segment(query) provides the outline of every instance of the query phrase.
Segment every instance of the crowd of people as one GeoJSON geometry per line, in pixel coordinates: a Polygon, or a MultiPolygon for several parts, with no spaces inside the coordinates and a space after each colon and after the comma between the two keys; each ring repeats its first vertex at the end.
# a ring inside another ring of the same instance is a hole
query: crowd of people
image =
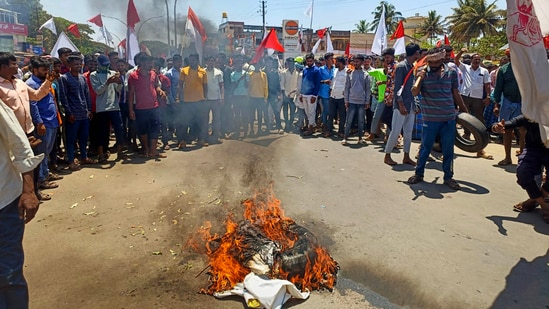
{"type": "MultiPolygon", "coordinates": [[[[36,190],[39,199],[47,200],[52,197],[39,190],[56,188],[60,175],[59,161],[66,163],[70,171],[78,171],[82,165],[106,163],[115,152],[117,161],[127,159],[126,148],[145,158],[165,158],[170,149],[188,150],[220,143],[225,139],[241,139],[270,134],[298,133],[305,138],[313,135],[338,140],[347,146],[356,135],[358,145],[384,138],[384,162],[392,166],[398,164],[390,155],[395,147],[403,149],[402,163],[416,166],[416,174],[408,180],[413,184],[422,180],[426,161],[433,146],[442,152],[445,185],[457,190],[460,186],[453,178],[453,147],[457,111],[469,112],[490,128],[499,118],[509,120],[520,115],[520,94],[510,63],[510,53],[500,59],[499,68],[476,53],[468,54],[464,48],[454,56],[452,47],[447,45],[428,51],[411,42],[403,55],[395,55],[394,48],[386,48],[379,57],[360,55],[344,57],[328,53],[319,58],[310,52],[303,57],[282,59],[266,56],[254,64],[243,54],[228,57],[224,54],[205,57],[201,67],[199,54],[192,54],[185,58],[177,54],[166,60],[141,52],[134,57],[135,66],[131,66],[114,51],[107,54],[82,55],[67,48],[59,48],[57,57],[46,55],[31,58],[27,72],[18,72],[29,87],[29,108],[5,94],[2,98],[15,112],[24,131],[42,142],[35,149],[36,154],[45,153],[45,158],[35,173],[36,190]],[[418,115],[421,111],[422,144],[414,159],[410,153],[413,130],[418,127],[418,115]],[[438,67],[444,73],[435,79],[438,67]],[[111,146],[111,135],[116,142],[111,146]]],[[[523,152],[526,129],[504,131],[503,140],[506,155],[498,164],[511,165],[511,144],[515,135],[520,146],[517,156],[523,152]]],[[[477,153],[477,157],[492,160],[493,156],[482,150],[477,153]]],[[[465,128],[463,138],[470,139],[471,134],[465,128]]],[[[7,80],[10,73],[6,64],[4,76],[7,80]]],[[[12,56],[4,52],[2,62],[12,56]]]]}

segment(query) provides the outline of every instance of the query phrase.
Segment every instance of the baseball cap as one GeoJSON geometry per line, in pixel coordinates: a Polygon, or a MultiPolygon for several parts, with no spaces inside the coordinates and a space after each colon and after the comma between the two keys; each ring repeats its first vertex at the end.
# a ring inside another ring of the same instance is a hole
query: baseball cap
{"type": "Polygon", "coordinates": [[[104,67],[110,66],[110,61],[108,57],[104,55],[99,55],[97,58],[98,65],[104,67]]]}

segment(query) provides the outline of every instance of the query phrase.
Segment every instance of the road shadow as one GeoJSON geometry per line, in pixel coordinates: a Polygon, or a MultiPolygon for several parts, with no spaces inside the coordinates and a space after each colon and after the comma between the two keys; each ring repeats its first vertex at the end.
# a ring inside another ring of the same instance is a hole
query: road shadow
{"type": "MultiPolygon", "coordinates": [[[[410,184],[406,181],[400,181],[405,184],[409,185],[410,189],[414,192],[414,196],[411,200],[416,200],[422,196],[432,199],[440,199],[444,198],[444,194],[459,192],[450,188],[442,182],[439,183],[440,176],[434,178],[431,182],[423,181],[419,183],[415,184],[410,184]]],[[[477,184],[461,180],[456,180],[462,189],[458,190],[469,194],[474,194],[479,195],[484,194],[488,194],[490,191],[486,188],[477,184]]]]}
{"type": "Polygon", "coordinates": [[[248,140],[243,140],[243,142],[256,145],[267,148],[274,142],[283,137],[284,136],[278,135],[280,136],[263,138],[258,139],[248,140]]]}
{"type": "Polygon", "coordinates": [[[504,221],[521,223],[533,226],[534,230],[538,233],[545,235],[549,235],[549,224],[545,223],[542,219],[539,208],[533,211],[529,212],[519,212],[517,217],[502,216],[491,216],[485,217],[494,223],[498,228],[498,232],[503,235],[507,237],[507,230],[504,226],[504,221]]]}
{"type": "Polygon", "coordinates": [[[507,275],[505,288],[501,291],[489,308],[493,309],[506,308],[549,308],[549,249],[545,255],[536,258],[529,262],[524,258],[520,258],[519,262],[512,268],[510,273],[507,275]]]}
{"type": "Polygon", "coordinates": [[[496,163],[491,166],[504,170],[509,173],[516,174],[517,165],[515,164],[503,165],[499,165],[496,163]]]}

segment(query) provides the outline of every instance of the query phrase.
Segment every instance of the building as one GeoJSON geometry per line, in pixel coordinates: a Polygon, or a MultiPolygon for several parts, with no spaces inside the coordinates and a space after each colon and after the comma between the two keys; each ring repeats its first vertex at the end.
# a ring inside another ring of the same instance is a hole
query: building
{"type": "Polygon", "coordinates": [[[19,24],[17,16],[19,13],[3,9],[0,8],[0,50],[4,51],[13,52],[23,52],[27,51],[28,47],[26,41],[28,34],[28,30],[27,25],[19,24]]]}
{"type": "Polygon", "coordinates": [[[427,19],[426,17],[422,16],[420,16],[417,12],[414,16],[408,17],[407,17],[405,22],[404,23],[403,22],[405,35],[410,36],[408,37],[416,38],[418,34],[422,33],[421,32],[421,28],[424,23],[427,19]]]}

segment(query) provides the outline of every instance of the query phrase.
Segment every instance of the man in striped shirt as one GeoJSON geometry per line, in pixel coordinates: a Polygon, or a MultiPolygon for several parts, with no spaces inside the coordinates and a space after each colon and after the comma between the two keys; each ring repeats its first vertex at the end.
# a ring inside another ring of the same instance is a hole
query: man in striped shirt
{"type": "Polygon", "coordinates": [[[453,163],[456,120],[457,113],[456,106],[462,111],[467,112],[467,109],[462,100],[459,90],[457,71],[448,67],[443,61],[445,56],[445,50],[440,48],[434,48],[429,51],[426,57],[427,65],[424,69],[419,70],[417,77],[417,81],[412,88],[412,95],[417,96],[420,92],[422,96],[421,107],[424,124],[421,149],[415,172],[413,176],[408,179],[408,183],[415,184],[423,181],[425,166],[436,137],[439,135],[443,156],[444,183],[452,189],[459,190],[459,185],[453,178],[453,163]]]}

